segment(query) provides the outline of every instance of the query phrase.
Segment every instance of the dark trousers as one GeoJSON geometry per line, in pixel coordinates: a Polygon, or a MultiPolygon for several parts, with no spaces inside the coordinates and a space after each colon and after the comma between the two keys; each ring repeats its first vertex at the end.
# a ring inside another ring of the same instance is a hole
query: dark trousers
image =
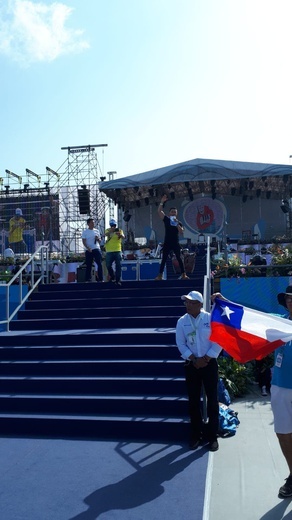
{"type": "Polygon", "coordinates": [[[160,274],[162,274],[164,270],[165,266],[169,253],[173,251],[176,257],[182,274],[183,272],[184,274],[185,270],[184,265],[181,256],[181,249],[179,245],[180,244],[174,245],[169,245],[165,243],[164,243],[162,251],[162,259],[159,270],[160,274]]]}
{"type": "Polygon", "coordinates": [[[272,376],[271,372],[271,368],[265,366],[265,360],[264,359],[256,361],[256,374],[260,389],[261,388],[266,385],[267,390],[270,390],[271,384],[271,376],[272,376]]]}
{"type": "Polygon", "coordinates": [[[93,260],[96,262],[98,270],[98,275],[99,281],[103,281],[103,279],[102,258],[101,253],[99,249],[94,249],[91,251],[86,250],[85,252],[86,274],[86,281],[91,281],[91,272],[93,260]]]}
{"type": "Polygon", "coordinates": [[[219,422],[219,412],[218,393],[217,389],[218,383],[218,365],[216,359],[212,359],[206,367],[198,369],[195,368],[191,362],[185,364],[185,373],[187,389],[189,401],[189,412],[191,423],[191,436],[196,439],[199,439],[203,432],[209,442],[213,442],[217,437],[219,422]],[[202,409],[201,403],[202,385],[204,385],[204,387],[207,399],[207,415],[209,419],[207,424],[203,424],[202,409]]]}
{"type": "Polygon", "coordinates": [[[27,246],[23,239],[22,241],[11,243],[13,242],[9,243],[9,245],[15,254],[25,254],[27,251],[27,246]]]}
{"type": "Polygon", "coordinates": [[[121,278],[121,252],[107,252],[106,255],[106,266],[111,280],[115,279],[117,283],[118,282],[119,282],[121,278]],[[113,268],[112,266],[114,262],[115,264],[115,274],[113,268]]]}

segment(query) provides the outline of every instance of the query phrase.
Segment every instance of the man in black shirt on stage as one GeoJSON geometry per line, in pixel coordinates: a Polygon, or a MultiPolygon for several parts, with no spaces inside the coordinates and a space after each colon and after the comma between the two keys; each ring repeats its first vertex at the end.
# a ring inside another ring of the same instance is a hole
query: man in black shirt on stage
{"type": "Polygon", "coordinates": [[[160,266],[159,273],[155,280],[163,280],[163,272],[169,253],[173,251],[178,261],[181,272],[180,279],[188,279],[188,276],[186,275],[184,265],[181,256],[181,250],[179,242],[179,235],[183,235],[184,229],[181,222],[178,221],[177,216],[178,213],[176,208],[172,207],[169,211],[169,216],[165,215],[163,209],[164,203],[169,199],[165,193],[162,198],[160,203],[158,207],[158,214],[161,219],[164,223],[165,227],[165,237],[163,245],[163,249],[162,260],[160,266]]]}

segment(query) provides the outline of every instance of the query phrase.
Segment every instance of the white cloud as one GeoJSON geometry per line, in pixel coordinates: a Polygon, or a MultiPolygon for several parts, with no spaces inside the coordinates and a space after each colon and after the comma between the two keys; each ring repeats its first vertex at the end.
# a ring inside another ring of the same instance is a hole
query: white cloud
{"type": "Polygon", "coordinates": [[[28,0],[10,0],[5,8],[1,7],[0,14],[0,53],[5,55],[23,65],[27,66],[36,62],[50,62],[62,55],[73,53],[80,52],[89,47],[89,45],[83,38],[83,32],[80,30],[74,30],[64,26],[66,22],[72,13],[72,9],[64,4],[55,2],[50,5],[46,5],[40,2],[35,2],[28,0]]]}

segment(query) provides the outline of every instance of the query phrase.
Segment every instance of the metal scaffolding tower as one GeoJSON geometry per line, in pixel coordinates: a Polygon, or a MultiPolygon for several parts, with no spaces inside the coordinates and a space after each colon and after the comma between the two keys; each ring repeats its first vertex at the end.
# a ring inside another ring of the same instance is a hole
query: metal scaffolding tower
{"type": "Polygon", "coordinates": [[[99,191],[99,184],[103,175],[97,155],[96,148],[103,148],[107,146],[106,144],[93,145],[61,147],[68,152],[65,171],[60,174],[53,188],[58,188],[60,203],[60,223],[61,251],[63,255],[72,252],[79,252],[83,251],[81,236],[82,230],[86,227],[85,222],[89,216],[93,218],[103,234],[105,227],[104,217],[108,202],[107,196],[99,191]]]}
{"type": "MultiPolygon", "coordinates": [[[[109,208],[110,202],[107,196],[99,190],[100,183],[106,179],[103,173],[103,155],[106,144],[95,144],[97,145],[71,146],[60,148],[67,151],[67,157],[57,171],[47,166],[45,173],[36,173],[28,168],[24,177],[9,170],[5,170],[6,177],[0,177],[0,215],[3,229],[9,225],[4,217],[8,207],[13,209],[15,204],[22,205],[28,214],[34,215],[34,221],[28,222],[33,227],[37,226],[36,216],[33,206],[39,200],[44,202],[40,205],[50,222],[50,230],[52,227],[52,221],[58,222],[59,233],[55,232],[55,236],[59,234],[60,240],[53,239],[51,231],[49,242],[44,233],[42,240],[49,244],[51,253],[56,252],[66,256],[71,253],[79,253],[84,251],[81,238],[82,230],[86,228],[86,221],[89,216],[94,219],[102,234],[104,234],[105,224],[105,213],[109,208]],[[101,150],[102,168],[98,157],[101,150]]],[[[44,216],[37,213],[41,219],[44,216]]]]}

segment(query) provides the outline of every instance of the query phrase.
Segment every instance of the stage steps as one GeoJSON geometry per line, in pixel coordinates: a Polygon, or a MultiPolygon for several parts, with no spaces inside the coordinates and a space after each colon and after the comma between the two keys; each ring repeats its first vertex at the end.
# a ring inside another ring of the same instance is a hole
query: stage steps
{"type": "Polygon", "coordinates": [[[120,439],[179,442],[188,439],[188,416],[183,364],[175,343],[175,327],[177,319],[185,310],[179,297],[194,288],[202,290],[200,286],[193,287],[193,281],[154,282],[152,289],[161,293],[152,299],[151,289],[142,282],[125,282],[118,288],[109,283],[98,284],[65,284],[41,286],[26,305],[26,309],[20,313],[20,319],[13,322],[13,330],[9,333],[1,333],[0,362],[0,430],[2,435],[14,435],[79,438],[120,439]],[[152,315],[145,315],[145,309],[151,307],[154,298],[160,305],[154,305],[152,315]],[[67,301],[73,302],[71,309],[75,316],[68,319],[67,301]],[[89,309],[97,314],[102,312],[103,316],[88,318],[89,309]],[[54,302],[64,303],[56,309],[60,317],[55,316],[54,302]],[[117,313],[121,314],[121,309],[125,309],[125,317],[114,317],[117,313]],[[90,307],[84,307],[84,301],[90,302],[90,307]],[[62,329],[56,326],[57,321],[62,325],[62,329]],[[132,299],[139,303],[133,306],[132,299]],[[127,299],[131,304],[123,305],[127,299]]]}
{"type": "Polygon", "coordinates": [[[184,308],[181,296],[193,289],[202,290],[202,286],[193,280],[173,280],[171,281],[155,281],[125,282],[120,286],[110,283],[82,283],[41,285],[37,291],[26,304],[24,310],[19,311],[17,319],[11,323],[11,330],[28,330],[35,329],[39,330],[82,329],[135,328],[169,328],[174,327],[184,308]]]}

